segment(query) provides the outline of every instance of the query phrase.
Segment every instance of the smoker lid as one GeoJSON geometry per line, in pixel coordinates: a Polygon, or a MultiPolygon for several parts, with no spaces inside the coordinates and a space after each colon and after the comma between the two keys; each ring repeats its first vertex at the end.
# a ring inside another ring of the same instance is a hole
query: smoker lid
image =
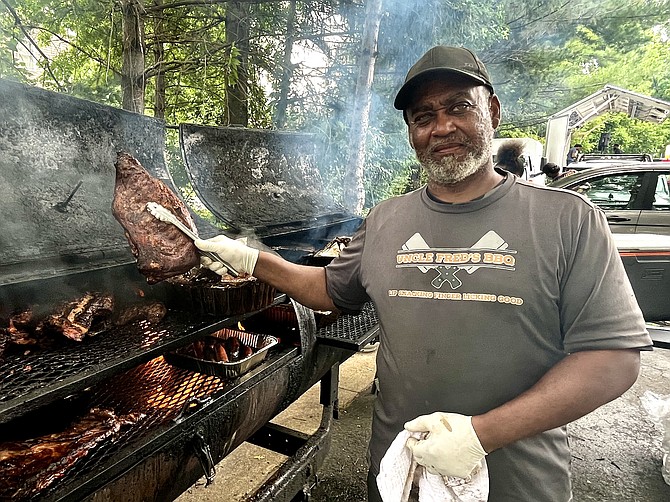
{"type": "Polygon", "coordinates": [[[202,201],[213,214],[238,231],[252,230],[259,236],[272,235],[275,229],[291,224],[299,227],[308,225],[317,220],[333,220],[347,215],[345,209],[326,193],[319,173],[314,163],[315,147],[312,135],[302,133],[223,127],[200,126],[191,124],[180,124],[180,140],[185,167],[194,189],[202,201]]]}
{"type": "Polygon", "coordinates": [[[0,207],[0,284],[10,283],[83,269],[90,269],[134,261],[122,228],[112,215],[111,208],[115,179],[115,163],[117,151],[126,151],[137,158],[150,172],[173,188],[164,160],[165,131],[163,122],[156,119],[53,92],[0,79],[0,181],[3,191],[0,207]]]}

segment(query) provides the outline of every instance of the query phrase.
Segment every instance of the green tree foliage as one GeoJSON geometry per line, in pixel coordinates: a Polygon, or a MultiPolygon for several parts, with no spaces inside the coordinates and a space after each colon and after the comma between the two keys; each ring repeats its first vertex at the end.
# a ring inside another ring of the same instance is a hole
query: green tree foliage
{"type": "MultiPolygon", "coordinates": [[[[634,21],[622,23],[606,20],[602,25],[580,26],[574,38],[565,47],[570,57],[562,65],[568,75],[564,80],[566,88],[570,89],[569,98],[575,101],[609,84],[670,102],[670,45],[664,24],[649,24],[638,19],[657,19],[644,9],[635,15],[629,9],[621,9],[616,16],[629,15],[625,19],[634,21]]],[[[581,142],[587,151],[596,151],[601,133],[609,133],[612,139],[610,144],[619,143],[625,152],[650,153],[657,157],[663,155],[666,144],[670,143],[670,123],[657,125],[630,118],[624,114],[607,114],[588,122],[579,130],[573,133],[574,142],[581,142]]],[[[667,2],[660,2],[654,7],[662,9],[667,18],[668,8],[667,2]]]]}
{"type": "Polygon", "coordinates": [[[657,46],[652,49],[658,39],[653,33],[663,33],[670,13],[670,2],[665,0],[653,1],[628,0],[620,1],[604,0],[596,3],[582,0],[566,1],[521,0],[509,2],[507,7],[509,35],[492,46],[488,54],[493,62],[491,67],[504,107],[502,133],[508,127],[523,128],[543,138],[547,117],[609,84],[665,99],[664,84],[668,76],[667,50],[657,46]],[[657,57],[641,58],[641,53],[654,50],[657,57]]]}

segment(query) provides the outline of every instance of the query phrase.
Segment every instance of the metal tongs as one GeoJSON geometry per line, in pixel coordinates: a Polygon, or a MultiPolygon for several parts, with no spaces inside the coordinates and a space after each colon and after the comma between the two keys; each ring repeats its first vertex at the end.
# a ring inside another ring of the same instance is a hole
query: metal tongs
{"type": "MultiPolygon", "coordinates": [[[[147,211],[160,221],[173,224],[186,235],[194,241],[199,238],[190,228],[185,225],[171,212],[161,205],[155,202],[147,202],[146,207],[147,211]]],[[[214,261],[222,263],[227,269],[229,274],[235,277],[239,277],[239,272],[217,254],[213,252],[199,250],[200,254],[214,261]]]]}

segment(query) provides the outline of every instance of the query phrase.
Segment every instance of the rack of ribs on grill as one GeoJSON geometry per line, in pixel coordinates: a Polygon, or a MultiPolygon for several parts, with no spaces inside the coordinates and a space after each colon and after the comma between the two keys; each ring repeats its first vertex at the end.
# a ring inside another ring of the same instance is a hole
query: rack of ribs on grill
{"type": "Polygon", "coordinates": [[[41,324],[41,329],[45,332],[53,332],[58,333],[74,341],[81,342],[87,334],[91,334],[91,328],[99,321],[108,318],[112,313],[114,306],[114,300],[112,296],[108,294],[96,293],[86,293],[83,297],[67,303],[57,312],[46,317],[41,324]]]}
{"type": "Polygon", "coordinates": [[[115,307],[114,297],[110,293],[88,292],[82,296],[62,304],[49,312],[44,312],[37,308],[27,308],[13,313],[0,327],[0,361],[5,352],[10,350],[19,351],[50,348],[63,341],[68,340],[81,343],[85,338],[97,335],[113,326],[123,326],[136,321],[145,321],[151,324],[155,324],[161,321],[168,311],[165,305],[158,301],[145,301],[124,307],[115,307]]]}
{"type": "Polygon", "coordinates": [[[107,409],[93,408],[84,416],[74,422],[66,430],[33,438],[0,442],[0,500],[29,500],[67,475],[74,466],[104,442],[113,439],[124,426],[132,424],[143,418],[143,414],[137,413],[117,417],[114,412],[107,409]]]}
{"type": "Polygon", "coordinates": [[[63,337],[80,343],[88,335],[93,335],[103,330],[114,309],[114,299],[111,294],[95,292],[87,292],[81,297],[63,303],[50,312],[44,312],[37,306],[23,309],[11,314],[6,321],[6,325],[0,326],[0,336],[4,341],[4,350],[12,347],[21,349],[45,348],[50,346],[63,337]]]}
{"type": "Polygon", "coordinates": [[[199,254],[193,242],[174,225],[158,220],[145,209],[148,202],[156,202],[171,212],[197,235],[197,229],[186,206],[179,197],[175,194],[160,180],[152,176],[137,160],[127,153],[119,151],[116,162],[116,179],[112,209],[113,214],[124,230],[140,272],[145,276],[149,284],[154,284],[166,279],[186,272],[199,264],[199,254]]]}

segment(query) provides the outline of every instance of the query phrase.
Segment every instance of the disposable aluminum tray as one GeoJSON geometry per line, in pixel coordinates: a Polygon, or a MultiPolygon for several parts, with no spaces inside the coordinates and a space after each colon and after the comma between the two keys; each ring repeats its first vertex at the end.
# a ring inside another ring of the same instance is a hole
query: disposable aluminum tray
{"type": "Polygon", "coordinates": [[[250,332],[224,328],[204,338],[204,342],[217,342],[233,337],[237,337],[241,343],[253,349],[253,354],[234,362],[227,362],[212,360],[206,357],[200,358],[192,355],[194,344],[165,354],[165,360],[172,365],[200,373],[227,378],[235,378],[244,374],[265,360],[270,348],[278,344],[279,340],[275,336],[257,334],[250,332]]]}

